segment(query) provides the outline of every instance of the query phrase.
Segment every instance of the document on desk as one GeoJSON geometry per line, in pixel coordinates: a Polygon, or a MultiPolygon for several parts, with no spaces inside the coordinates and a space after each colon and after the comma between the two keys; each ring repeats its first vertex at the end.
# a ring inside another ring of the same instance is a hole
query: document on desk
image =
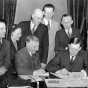
{"type": "Polygon", "coordinates": [[[28,86],[22,86],[18,87],[17,86],[13,87],[7,87],[10,88],[32,88],[34,87],[28,86]]]}
{"type": "Polygon", "coordinates": [[[86,79],[88,77],[83,77],[82,73],[80,72],[70,72],[72,73],[65,75],[66,74],[57,73],[59,74],[55,73],[52,73],[53,72],[49,73],[57,77],[58,78],[65,79],[69,78],[67,79],[86,79]]]}
{"type": "Polygon", "coordinates": [[[40,70],[36,70],[33,72],[33,76],[39,76],[48,77],[49,75],[49,73],[47,71],[46,73],[44,69],[38,69],[40,70]]]}
{"type": "Polygon", "coordinates": [[[88,87],[88,77],[84,78],[81,77],[81,73],[79,72],[72,72],[71,74],[67,76],[62,74],[50,73],[56,76],[58,78],[54,79],[45,79],[45,84],[46,82],[47,87],[52,87],[50,88],[55,87],[88,87]],[[60,79],[59,80],[59,78],[60,78],[60,79]]]}
{"type": "Polygon", "coordinates": [[[58,73],[60,74],[52,73],[53,72],[49,73],[55,76],[55,77],[63,79],[61,78],[67,78],[68,76],[69,75],[65,75],[58,73]]]}
{"type": "Polygon", "coordinates": [[[45,84],[46,82],[47,87],[52,87],[50,88],[57,87],[88,87],[88,79],[81,80],[77,79],[72,79],[74,80],[70,79],[45,79],[45,84]]]}

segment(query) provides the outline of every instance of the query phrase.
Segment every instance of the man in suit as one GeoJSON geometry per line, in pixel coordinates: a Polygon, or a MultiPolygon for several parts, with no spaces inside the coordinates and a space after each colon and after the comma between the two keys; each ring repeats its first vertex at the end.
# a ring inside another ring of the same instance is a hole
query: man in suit
{"type": "Polygon", "coordinates": [[[55,37],[56,33],[59,28],[59,26],[58,22],[57,22],[53,19],[55,8],[56,7],[52,4],[48,3],[49,4],[45,4],[43,7],[44,16],[43,20],[43,24],[45,24],[48,28],[49,42],[49,46],[48,55],[47,62],[49,62],[54,56],[55,40],[55,37]]]}
{"type": "Polygon", "coordinates": [[[23,32],[22,31],[22,35],[19,45],[20,45],[20,49],[21,48],[25,46],[25,39],[27,35],[34,35],[39,38],[39,48],[40,60],[42,68],[45,68],[47,60],[48,52],[48,47],[49,43],[48,38],[48,29],[46,25],[45,27],[45,25],[41,23],[43,17],[43,13],[42,10],[38,9],[35,9],[32,15],[31,20],[32,21],[26,21],[19,23],[20,27],[21,27],[23,32]]]}
{"type": "MultiPolygon", "coordinates": [[[[5,38],[6,30],[6,24],[5,20],[0,19],[0,88],[2,88],[3,83],[2,85],[4,79],[6,78],[6,74],[10,65],[10,45],[9,40],[8,42],[5,38]]],[[[4,88],[4,87],[3,86],[3,88],[4,88]]]]}
{"type": "Polygon", "coordinates": [[[28,36],[27,35],[26,42],[26,47],[23,48],[17,52],[15,60],[17,61],[15,61],[16,67],[16,68],[18,76],[24,79],[25,79],[26,76],[28,80],[30,78],[29,75],[33,75],[33,71],[36,70],[40,69],[41,65],[40,64],[39,57],[39,53],[35,51],[38,51],[39,47],[39,39],[35,36],[30,36],[32,35],[28,36]]]}
{"type": "Polygon", "coordinates": [[[54,72],[57,73],[61,72],[61,73],[66,75],[70,75],[71,72],[81,72],[83,75],[84,76],[86,77],[88,74],[88,57],[87,52],[82,50],[81,47],[81,41],[78,37],[74,37],[70,39],[69,46],[69,51],[65,52],[64,52],[57,54],[56,55],[52,61],[49,61],[51,62],[47,65],[46,70],[50,72],[54,72]]]}
{"type": "Polygon", "coordinates": [[[75,29],[72,27],[73,21],[71,16],[67,14],[64,14],[61,19],[61,25],[60,23],[61,27],[61,30],[59,31],[57,31],[55,38],[55,52],[65,51],[68,50],[68,43],[70,39],[72,36],[76,36],[80,37],[80,33],[78,29],[75,29]]]}

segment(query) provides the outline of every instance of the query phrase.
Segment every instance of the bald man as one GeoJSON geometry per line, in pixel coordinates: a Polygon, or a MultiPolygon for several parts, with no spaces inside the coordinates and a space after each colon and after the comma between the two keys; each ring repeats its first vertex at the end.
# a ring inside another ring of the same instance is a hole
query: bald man
{"type": "Polygon", "coordinates": [[[48,38],[48,29],[46,25],[45,27],[45,25],[40,22],[42,22],[43,14],[42,10],[40,9],[35,9],[33,12],[32,17],[31,15],[31,20],[29,21],[24,21],[20,23],[19,24],[19,25],[22,29],[22,37],[19,43],[20,48],[23,48],[25,45],[25,39],[27,35],[33,35],[39,38],[39,51],[41,66],[43,68],[45,68],[47,62],[48,50],[49,43],[48,38]]]}

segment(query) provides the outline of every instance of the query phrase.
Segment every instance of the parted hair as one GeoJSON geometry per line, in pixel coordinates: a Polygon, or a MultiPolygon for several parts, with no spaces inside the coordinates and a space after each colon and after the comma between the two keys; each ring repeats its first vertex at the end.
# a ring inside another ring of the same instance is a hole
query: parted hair
{"type": "Polygon", "coordinates": [[[69,16],[72,18],[73,17],[69,14],[63,14],[61,18],[60,25],[61,28],[64,29],[64,27],[62,23],[63,18],[69,16]]]}

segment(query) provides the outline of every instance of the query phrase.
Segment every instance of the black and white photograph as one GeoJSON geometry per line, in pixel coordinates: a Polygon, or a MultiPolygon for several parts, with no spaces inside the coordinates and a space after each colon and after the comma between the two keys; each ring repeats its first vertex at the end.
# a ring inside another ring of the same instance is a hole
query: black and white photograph
{"type": "Polygon", "coordinates": [[[88,88],[88,0],[0,0],[0,88],[63,88],[88,88]]]}

